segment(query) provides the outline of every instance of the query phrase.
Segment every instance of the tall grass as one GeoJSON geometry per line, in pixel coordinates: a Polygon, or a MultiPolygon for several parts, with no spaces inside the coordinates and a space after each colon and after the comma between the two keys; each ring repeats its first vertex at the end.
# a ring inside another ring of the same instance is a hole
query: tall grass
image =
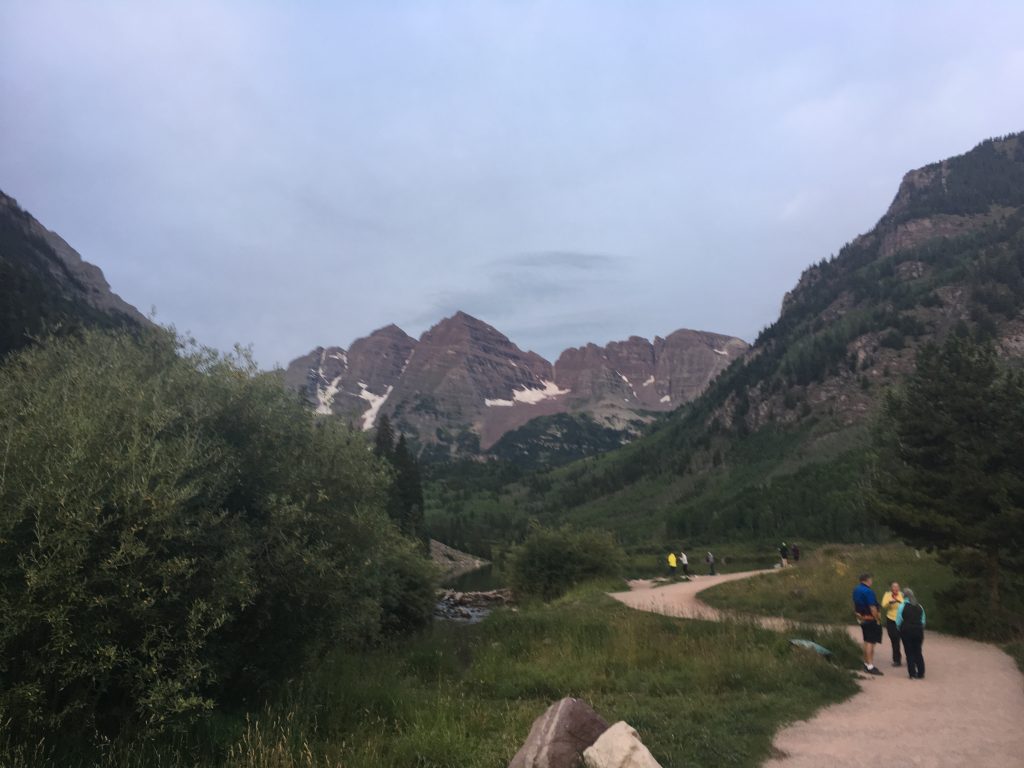
{"type": "MultiPolygon", "coordinates": [[[[601,590],[618,584],[577,588],[559,601],[497,612],[482,624],[468,627],[439,624],[422,637],[360,655],[336,652],[319,661],[258,714],[224,716],[205,730],[162,744],[114,744],[107,753],[81,762],[81,766],[198,766],[202,768],[453,767],[504,766],[524,740],[534,719],[556,699],[572,695],[586,700],[611,723],[622,718],[634,726],[663,766],[757,766],[769,753],[772,734],[784,723],[809,716],[818,708],[852,694],[856,689],[846,669],[790,646],[786,637],[744,622],[717,623],[680,620],[631,610],[607,598],[601,590]]],[[[14,768],[59,765],[46,759],[45,744],[34,755],[3,750],[0,740],[0,764],[14,768]]],[[[845,636],[836,633],[812,636],[847,659],[856,660],[857,650],[845,636]]]]}

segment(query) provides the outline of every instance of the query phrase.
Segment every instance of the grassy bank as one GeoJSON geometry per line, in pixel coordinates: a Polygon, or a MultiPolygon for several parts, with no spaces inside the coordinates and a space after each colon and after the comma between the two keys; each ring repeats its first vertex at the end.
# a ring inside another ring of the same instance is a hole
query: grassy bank
{"type": "Polygon", "coordinates": [[[866,571],[874,575],[873,588],[880,597],[893,581],[913,588],[927,611],[929,629],[948,631],[947,607],[935,599],[936,593],[951,586],[954,579],[952,573],[932,556],[901,545],[870,546],[828,545],[805,552],[800,564],[783,572],[722,584],[702,593],[701,598],[715,607],[755,614],[779,616],[798,621],[850,624],[853,620],[851,598],[859,573],[866,571]]]}
{"type": "Polygon", "coordinates": [[[1024,672],[1024,640],[1019,640],[1014,642],[1008,643],[1003,646],[1007,653],[1012,656],[1023,674],[1024,672]]]}
{"type": "MultiPolygon", "coordinates": [[[[258,716],[217,718],[204,732],[180,738],[172,744],[113,746],[96,765],[226,768],[258,768],[398,766],[494,766],[506,764],[524,740],[535,717],[563,695],[583,698],[611,722],[621,719],[631,722],[663,766],[756,766],[769,754],[772,735],[783,723],[809,716],[818,708],[851,695],[856,689],[846,669],[789,646],[785,637],[747,624],[686,621],[629,610],[602,594],[607,584],[578,589],[559,601],[497,613],[478,626],[436,625],[430,633],[401,645],[358,656],[338,654],[325,659],[258,716]]],[[[852,665],[857,650],[840,632],[816,637],[852,665]]],[[[23,759],[0,748],[0,764],[18,768],[47,761],[23,759]]]]}
{"type": "MultiPolygon", "coordinates": [[[[728,542],[723,544],[686,548],[691,574],[702,575],[708,573],[708,566],[705,562],[705,555],[710,549],[716,556],[716,573],[729,573],[769,568],[777,561],[776,544],[745,542],[728,542]]],[[[667,575],[667,556],[671,542],[662,549],[656,549],[652,547],[634,547],[626,550],[626,560],[623,574],[628,578],[649,578],[667,575]]],[[[678,544],[674,550],[678,556],[678,544]]],[[[683,574],[680,566],[679,575],[683,574]]]]}

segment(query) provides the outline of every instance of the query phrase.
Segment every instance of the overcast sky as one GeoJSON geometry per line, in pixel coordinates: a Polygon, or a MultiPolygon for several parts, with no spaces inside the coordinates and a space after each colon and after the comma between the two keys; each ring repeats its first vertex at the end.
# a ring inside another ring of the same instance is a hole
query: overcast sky
{"type": "Polygon", "coordinates": [[[806,268],[873,226],[890,202],[905,171],[967,150],[984,138],[1024,130],[1024,4],[1017,2],[716,3],[591,0],[576,2],[128,2],[0,1],[0,188],[104,271],[113,288],[128,302],[220,349],[250,342],[261,365],[284,363],[318,345],[341,345],[393,321],[415,336],[459,308],[490,322],[520,346],[553,358],[565,347],[689,327],[751,339],[776,318],[782,297],[806,268]]]}

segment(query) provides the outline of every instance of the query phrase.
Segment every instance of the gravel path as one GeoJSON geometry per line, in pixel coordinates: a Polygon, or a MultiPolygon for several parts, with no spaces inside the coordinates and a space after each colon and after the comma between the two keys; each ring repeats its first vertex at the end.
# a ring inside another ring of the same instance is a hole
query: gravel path
{"type": "MultiPolygon", "coordinates": [[[[903,668],[888,668],[888,640],[876,650],[876,660],[882,660],[883,677],[862,676],[860,692],[845,702],[825,708],[810,720],[791,724],[777,733],[773,745],[776,755],[764,764],[766,768],[841,768],[878,764],[939,768],[969,766],[976,768],[1024,766],[1024,679],[1011,658],[995,646],[927,631],[923,649],[926,666],[926,679],[909,681],[903,668]]],[[[756,575],[764,570],[713,576],[656,588],[646,581],[630,582],[631,591],[611,595],[631,607],[680,617],[721,620],[723,614],[698,600],[698,593],[717,584],[756,575]]],[[[763,618],[760,623],[772,629],[785,629],[789,624],[782,619],[763,618]]],[[[860,643],[860,629],[853,625],[849,634],[860,643]]]]}

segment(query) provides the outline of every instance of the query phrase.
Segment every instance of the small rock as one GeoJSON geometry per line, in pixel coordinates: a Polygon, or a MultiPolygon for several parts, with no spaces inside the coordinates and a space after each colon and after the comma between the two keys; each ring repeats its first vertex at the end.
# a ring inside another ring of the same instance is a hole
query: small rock
{"type": "Polygon", "coordinates": [[[583,756],[586,768],[662,768],[639,738],[636,730],[623,721],[619,721],[604,732],[593,745],[584,751],[583,756]]]}
{"type": "Polygon", "coordinates": [[[509,764],[509,768],[578,768],[584,751],[593,744],[608,727],[608,723],[582,700],[571,698],[564,698],[554,704],[535,720],[526,741],[509,764]]]}

